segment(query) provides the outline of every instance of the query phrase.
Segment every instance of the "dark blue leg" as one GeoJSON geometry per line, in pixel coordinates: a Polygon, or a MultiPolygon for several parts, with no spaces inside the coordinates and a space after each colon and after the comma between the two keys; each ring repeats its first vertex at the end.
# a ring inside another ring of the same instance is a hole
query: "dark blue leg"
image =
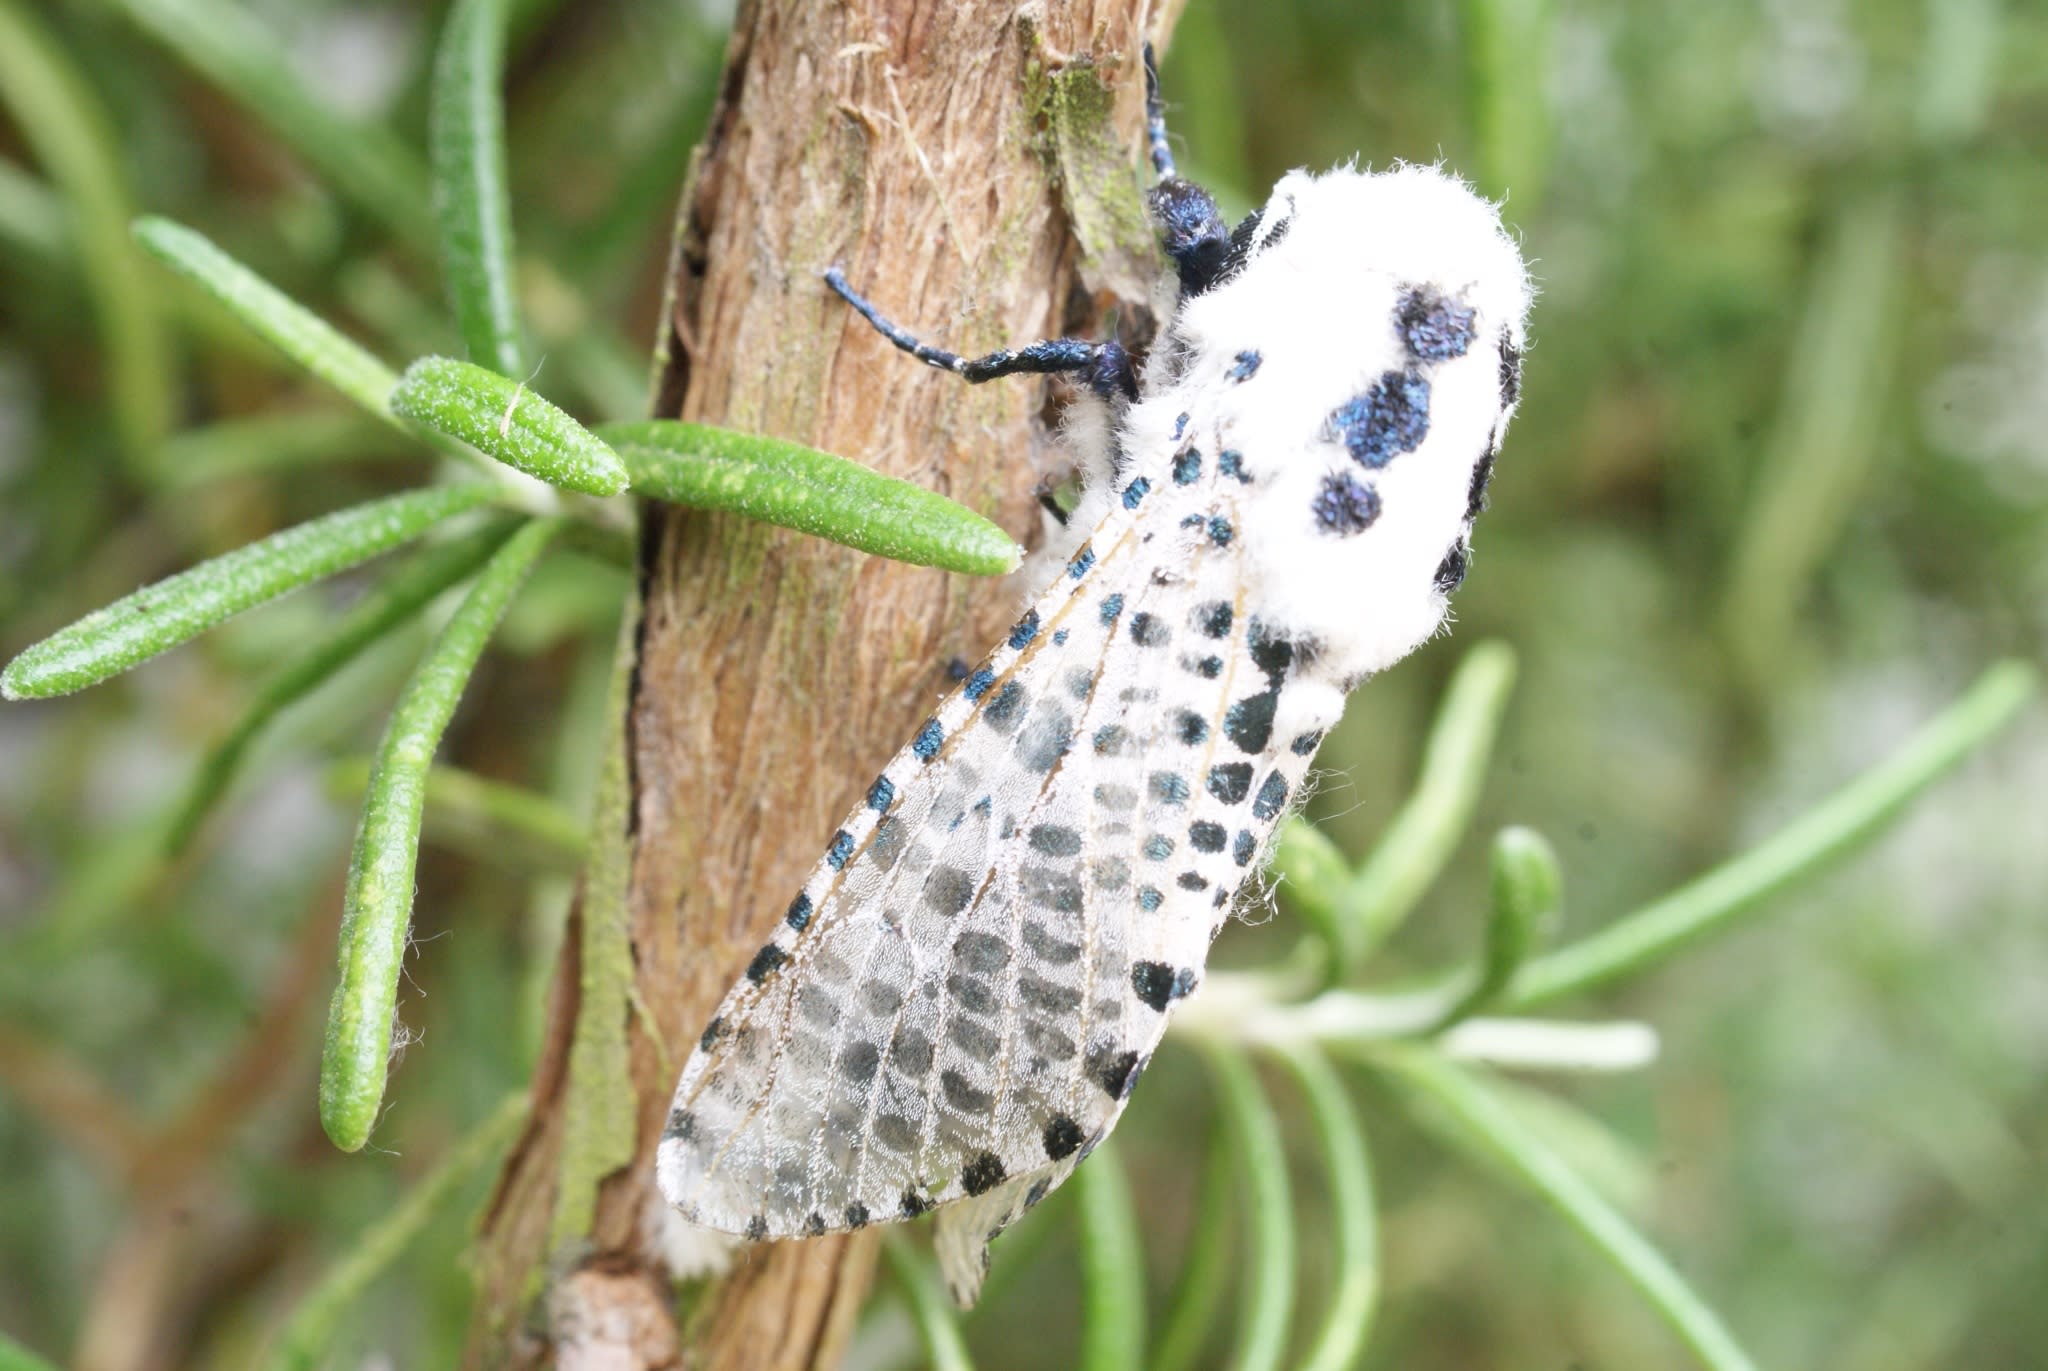
{"type": "Polygon", "coordinates": [[[897,348],[938,369],[950,371],[975,384],[1014,374],[1076,373],[1101,398],[1135,400],[1137,389],[1133,364],[1126,350],[1114,340],[1099,342],[1063,338],[1037,342],[1018,349],[1003,349],[972,359],[924,343],[882,315],[865,298],[852,289],[836,266],[824,272],[825,282],[897,348]]]}
{"type": "Polygon", "coordinates": [[[1148,40],[1143,46],[1142,57],[1146,86],[1146,109],[1150,158],[1156,174],[1161,181],[1176,178],[1177,174],[1168,139],[1163,102],[1160,93],[1155,53],[1148,40]]]}

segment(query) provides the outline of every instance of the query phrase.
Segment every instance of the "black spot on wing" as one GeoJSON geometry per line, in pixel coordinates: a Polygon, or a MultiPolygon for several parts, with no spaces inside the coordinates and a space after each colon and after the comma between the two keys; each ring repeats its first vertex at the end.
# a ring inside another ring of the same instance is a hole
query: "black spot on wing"
{"type": "Polygon", "coordinates": [[[1474,332],[1475,312],[1428,286],[1412,287],[1403,294],[1396,311],[1397,327],[1411,356],[1419,361],[1434,362],[1462,356],[1469,348],[1474,332]]]}

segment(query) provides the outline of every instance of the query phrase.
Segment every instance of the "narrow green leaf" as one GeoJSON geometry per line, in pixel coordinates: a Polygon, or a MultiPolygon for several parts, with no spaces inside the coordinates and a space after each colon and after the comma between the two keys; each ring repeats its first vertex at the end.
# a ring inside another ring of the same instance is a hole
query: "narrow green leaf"
{"type": "Polygon", "coordinates": [[[76,267],[74,240],[76,233],[68,205],[48,184],[8,159],[0,159],[0,242],[33,260],[36,266],[76,267]]]}
{"type": "Polygon", "coordinates": [[[369,413],[389,418],[388,397],[397,377],[384,363],[226,253],[197,231],[163,218],[145,217],[134,224],[134,236],[155,256],[203,289],[266,341],[369,413]]]}
{"type": "Polygon", "coordinates": [[[1234,1243],[1239,1164],[1232,1136],[1227,1127],[1218,1129],[1209,1143],[1195,1209],[1190,1244],[1148,1371],[1186,1371],[1198,1362],[1223,1307],[1226,1287],[1240,1254],[1234,1243]]]}
{"type": "Polygon", "coordinates": [[[1298,815],[1288,818],[1279,829],[1270,868],[1278,883],[1278,893],[1287,906],[1301,916],[1324,955],[1322,966],[1334,966],[1344,944],[1338,903],[1352,878],[1351,864],[1337,844],[1324,831],[1298,815]]]}
{"type": "Polygon", "coordinates": [[[1554,849],[1542,835],[1525,827],[1508,827],[1497,834],[1492,857],[1491,906],[1482,953],[1471,988],[1450,1007],[1430,1031],[1438,1033],[1491,1006],[1507,988],[1531,952],[1540,945],[1560,910],[1563,875],[1554,849]]]}
{"type": "Polygon", "coordinates": [[[2028,663],[2007,660],[1988,669],[1961,699],[1927,724],[1887,759],[1757,846],[1596,933],[1527,964],[1515,978],[1503,1006],[1519,1011],[1587,991],[1658,963],[1694,941],[1726,927],[1795,881],[1844,857],[1896,818],[1913,800],[2011,721],[2036,692],[2036,673],[2028,663]]]}
{"type": "Polygon", "coordinates": [[[1246,1297],[1233,1364],[1239,1371],[1273,1371],[1281,1365],[1287,1347],[1295,1287],[1296,1228],[1284,1144],[1279,1123],[1259,1084],[1252,1062],[1241,1050],[1218,1043],[1206,1043],[1206,1056],[1218,1088],[1219,1104],[1245,1171],[1248,1193],[1245,1209],[1251,1220],[1250,1246],[1245,1256],[1246,1297]]]}
{"type": "Polygon", "coordinates": [[[220,479],[332,463],[391,457],[417,458],[416,439],[354,409],[300,410],[281,411],[194,427],[171,437],[160,447],[162,480],[175,489],[187,489],[220,479]]]}
{"type": "Polygon", "coordinates": [[[1685,1283],[1668,1261],[1584,1180],[1554,1154],[1495,1097],[1482,1078],[1423,1048],[1404,1048],[1374,1054],[1372,1062],[1391,1071],[1437,1108],[1430,1113],[1451,1126],[1455,1140],[1501,1163],[1593,1245],[1631,1283],[1686,1346],[1712,1371],[1756,1371],[1718,1316],[1685,1283]]]}
{"type": "Polygon", "coordinates": [[[528,1101],[524,1091],[508,1096],[485,1121],[460,1140],[428,1174],[412,1186],[396,1206],[376,1219],[300,1302],[280,1336],[269,1364],[279,1371],[308,1371],[331,1362],[337,1332],[349,1308],[423,1230],[467,1177],[483,1170],[504,1152],[527,1117],[528,1101]]]}
{"type": "MultiPolygon", "coordinates": [[[[440,826],[463,831],[472,850],[501,854],[508,865],[538,867],[572,874],[580,868],[588,846],[588,832],[580,820],[540,793],[451,766],[431,766],[425,780],[425,828],[440,826]]],[[[365,794],[373,767],[369,757],[354,757],[328,764],[323,779],[328,794],[338,800],[356,800],[365,794]]]]}
{"type": "Polygon", "coordinates": [[[445,21],[436,58],[430,104],[429,140],[442,269],[458,325],[473,360],[510,377],[524,375],[523,343],[516,299],[502,95],[506,16],[504,0],[456,0],[445,21]]]}
{"type": "Polygon", "coordinates": [[[572,417],[523,385],[479,366],[441,357],[428,357],[411,364],[389,396],[393,412],[438,432],[461,440],[491,458],[555,486],[599,496],[617,495],[628,488],[628,473],[618,454],[572,417]]]}
{"type": "Polygon", "coordinates": [[[1085,1371],[1132,1371],[1144,1365],[1146,1304],[1144,1247],[1128,1180],[1115,1150],[1107,1143],[1096,1148],[1075,1174],[1079,1194],[1081,1274],[1083,1315],[1080,1367],[1085,1371]]]}
{"type": "Polygon", "coordinates": [[[1530,55],[1549,51],[1551,0],[1462,0],[1457,7],[1461,49],[1465,55],[1467,103],[1476,146],[1479,186],[1490,196],[1509,198],[1514,212],[1526,215],[1540,203],[1552,145],[1549,111],[1553,108],[1543,89],[1549,67],[1530,55]]]}
{"type": "Polygon", "coordinates": [[[1356,1364],[1369,1338],[1379,1294],[1378,1238],[1369,1153],[1357,1108],[1340,1078],[1320,1052],[1304,1044],[1281,1051],[1280,1058],[1290,1069],[1307,1100],[1328,1171],[1330,1222],[1336,1240],[1335,1283],[1321,1328],[1301,1366],[1303,1371],[1347,1371],[1356,1364]]]}
{"type": "Polygon", "coordinates": [[[1452,855],[1474,812],[1517,668],[1513,649],[1498,641],[1482,643],[1468,652],[1453,676],[1426,745],[1417,784],[1339,900],[1338,927],[1344,943],[1339,976],[1348,978],[1412,911],[1452,855]]]}
{"type": "Polygon", "coordinates": [[[0,695],[10,699],[51,697],[94,685],[185,642],[245,610],[406,543],[438,523],[490,502],[497,492],[485,483],[466,483],[418,490],[376,500],[287,529],[149,586],[88,615],[20,653],[0,675],[0,695]]]}
{"type": "Polygon", "coordinates": [[[1003,575],[1017,567],[1022,552],[1002,529],[943,496],[844,459],[792,442],[677,421],[655,420],[601,426],[598,431],[628,463],[637,494],[692,507],[726,511],[811,534],[894,560],[981,575],[1003,575]]]}
{"type": "Polygon", "coordinates": [[[382,1101],[392,1037],[394,1012],[414,890],[413,881],[427,774],[436,748],[481,652],[517,590],[560,528],[558,519],[537,519],[526,524],[494,554],[403,690],[378,749],[353,850],[344,902],[339,978],[330,1008],[320,1079],[320,1117],[331,1140],[344,1151],[356,1151],[367,1140],[382,1101]]]}
{"type": "Polygon", "coordinates": [[[892,1231],[885,1236],[883,1250],[895,1279],[903,1291],[934,1371],[974,1371],[955,1310],[940,1286],[936,1273],[900,1233],[892,1231]]]}
{"type": "Polygon", "coordinates": [[[131,208],[118,131],[89,80],[36,15],[25,11],[13,0],[0,0],[0,99],[41,168],[62,195],[68,212],[66,225],[106,348],[113,419],[128,458],[139,471],[149,469],[156,445],[172,425],[174,404],[171,343],[163,326],[156,283],[126,234],[131,208]]]}
{"type": "Polygon", "coordinates": [[[245,6],[220,0],[111,0],[116,9],[263,122],[326,183],[410,243],[423,246],[429,241],[427,178],[413,150],[386,126],[348,119],[317,99],[279,41],[245,6]]]}
{"type": "Polygon", "coordinates": [[[254,741],[274,718],[455,583],[477,571],[520,524],[518,517],[506,515],[463,537],[427,548],[354,604],[315,639],[299,648],[297,656],[256,693],[237,723],[201,765],[179,805],[163,846],[167,855],[181,852],[239,772],[254,741]]]}

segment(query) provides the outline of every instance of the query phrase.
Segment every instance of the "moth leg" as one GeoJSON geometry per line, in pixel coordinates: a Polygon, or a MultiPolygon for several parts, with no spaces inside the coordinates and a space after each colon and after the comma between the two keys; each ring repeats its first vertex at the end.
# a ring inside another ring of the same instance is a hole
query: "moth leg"
{"type": "Polygon", "coordinates": [[[1136,371],[1128,352],[1115,339],[1098,342],[1068,338],[1044,340],[1015,349],[1001,349],[978,358],[966,358],[923,342],[879,313],[873,304],[851,288],[836,265],[823,274],[827,284],[897,348],[936,368],[952,372],[975,384],[1015,374],[1075,373],[1104,400],[1137,399],[1136,371]]]}
{"type": "Polygon", "coordinates": [[[1142,58],[1146,88],[1146,114],[1150,157],[1155,173],[1160,180],[1177,179],[1176,166],[1169,142],[1163,101],[1161,96],[1154,48],[1148,39],[1142,46],[1142,58]]]}

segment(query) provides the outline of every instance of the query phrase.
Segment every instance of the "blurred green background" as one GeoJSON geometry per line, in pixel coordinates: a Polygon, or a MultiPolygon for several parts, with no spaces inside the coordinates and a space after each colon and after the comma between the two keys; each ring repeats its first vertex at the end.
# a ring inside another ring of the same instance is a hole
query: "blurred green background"
{"type": "MultiPolygon", "coordinates": [[[[2000,655],[2040,660],[2048,614],[2048,7],[1997,0],[1191,3],[1163,65],[1184,167],[1239,212],[1290,166],[1444,158],[1505,204],[1541,284],[1525,389],[1450,638],[1354,699],[1316,812],[1346,851],[1362,852],[1405,794],[1444,678],[1478,640],[1512,643],[1522,670],[1473,834],[1381,970],[1436,966],[1474,944],[1490,832],[1529,823],[1563,854],[1569,930],[1593,928],[1762,836],[1886,752],[2000,655]]],[[[346,760],[364,755],[427,630],[396,635],[287,717],[193,861],[152,869],[151,824],[260,679],[361,583],[346,581],[271,607],[92,693],[0,709],[0,1329],[47,1355],[121,1366],[244,1365],[339,1254],[523,1079],[569,882],[563,863],[431,810],[404,1016],[420,1042],[396,1074],[380,1151],[336,1154],[314,1119],[314,1063],[352,814],[346,760]]],[[[419,149],[437,13],[402,5],[191,0],[0,0],[0,655],[149,579],[418,476],[418,455],[298,375],[129,244],[127,218],[145,210],[187,221],[392,359],[458,348],[438,297],[419,149]]],[[[2037,706],[1858,859],[1774,902],[1770,915],[1607,998],[1663,1037],[1655,1068],[1561,1087],[1606,1127],[1605,1182],[1766,1366],[1862,1371],[2048,1365],[2048,920],[2048,721],[2037,706]]],[[[507,116],[526,313],[548,357],[538,387],[589,420],[641,414],[669,214],[714,88],[726,20],[717,7],[529,0],[511,42],[507,116]]],[[[1387,1290],[1368,1367],[1653,1369],[1690,1363],[1615,1276],[1537,1205],[1461,1162],[1370,1091],[1387,1290]]],[[[586,810],[623,576],[560,557],[538,574],[467,694],[445,756],[586,810]]],[[[463,1254],[480,1174],[348,1315],[338,1364],[449,1365],[468,1307],[463,1254]]],[[[1152,1289],[1163,1299],[1190,1226],[1207,1091],[1189,1054],[1167,1052],[1117,1138],[1143,1214],[1152,1289]]],[[[982,1366],[1063,1364],[1057,1311],[1075,1307],[1061,1202],[967,1334],[982,1366]]],[[[1321,1280],[1312,1142],[1290,1125],[1302,1154],[1303,1291],[1321,1280]]],[[[1270,929],[1230,929],[1224,961],[1270,957],[1270,929]]],[[[885,1313],[859,1346],[872,1365],[902,1348],[885,1313]]]]}

